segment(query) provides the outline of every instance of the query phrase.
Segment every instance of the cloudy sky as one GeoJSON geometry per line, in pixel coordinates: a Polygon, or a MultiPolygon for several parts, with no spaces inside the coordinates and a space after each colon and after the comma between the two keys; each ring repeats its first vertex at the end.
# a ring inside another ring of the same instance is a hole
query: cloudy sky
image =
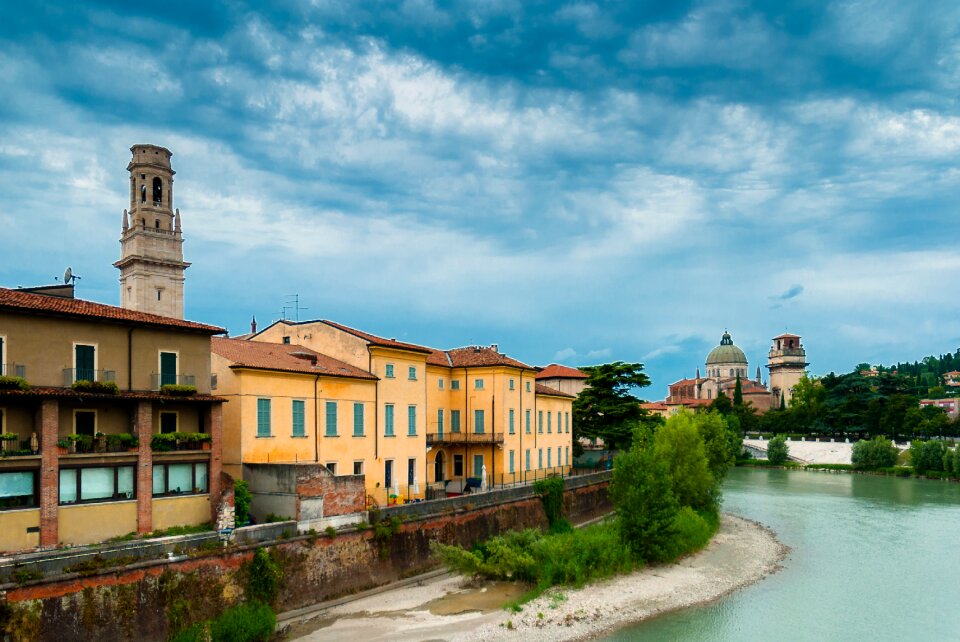
{"type": "Polygon", "coordinates": [[[187,316],[244,332],[253,313],[262,324],[276,318],[297,293],[303,318],[329,318],[383,335],[441,347],[493,343],[525,362],[583,364],[615,359],[644,362],[655,383],[645,396],[661,398],[669,381],[691,374],[727,327],[754,367],[764,359],[772,337],[785,329],[803,336],[813,373],[848,370],[857,363],[912,359],[960,347],[958,300],[960,213],[960,6],[955,0],[812,2],[806,0],[600,3],[508,0],[372,2],[204,2],[178,0],[162,3],[3,3],[0,7],[0,285],[45,284],[72,265],[83,297],[117,304],[118,239],[131,144],[152,143],[172,149],[185,235],[187,316]]]}

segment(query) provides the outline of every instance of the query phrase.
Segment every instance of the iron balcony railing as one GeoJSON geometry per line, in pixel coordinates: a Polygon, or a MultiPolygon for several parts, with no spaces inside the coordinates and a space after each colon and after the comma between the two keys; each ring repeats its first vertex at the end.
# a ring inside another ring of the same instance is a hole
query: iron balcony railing
{"type": "Polygon", "coordinates": [[[177,385],[196,386],[196,379],[195,375],[189,374],[163,374],[153,373],[151,376],[151,385],[153,390],[159,390],[164,385],[177,385]]]}
{"type": "Polygon", "coordinates": [[[64,368],[63,373],[64,387],[69,387],[74,383],[78,381],[105,382],[115,382],[116,378],[115,370],[83,368],[64,368]]]}
{"type": "Polygon", "coordinates": [[[26,365],[22,364],[11,363],[9,364],[0,364],[0,376],[14,376],[22,378],[26,378],[26,365]]]}
{"type": "Polygon", "coordinates": [[[485,433],[447,432],[427,433],[426,438],[427,445],[438,444],[500,444],[504,443],[504,433],[485,433]]]}

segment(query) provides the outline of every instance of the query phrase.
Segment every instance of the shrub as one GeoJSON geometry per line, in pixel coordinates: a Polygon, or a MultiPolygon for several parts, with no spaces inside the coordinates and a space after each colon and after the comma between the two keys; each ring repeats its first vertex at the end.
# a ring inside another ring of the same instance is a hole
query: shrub
{"type": "Polygon", "coordinates": [[[160,452],[165,452],[174,450],[176,446],[176,433],[163,433],[161,434],[156,434],[151,437],[151,449],[160,452]]]}
{"type": "Polygon", "coordinates": [[[4,376],[0,376],[0,390],[28,390],[30,387],[26,380],[22,377],[10,376],[4,376]]]}
{"type": "Polygon", "coordinates": [[[636,445],[628,452],[616,457],[610,489],[610,495],[618,511],[617,523],[622,542],[638,559],[655,561],[665,559],[669,556],[669,545],[675,534],[675,520],[679,507],[672,489],[673,485],[667,463],[655,456],[653,449],[636,445]]]}
{"type": "Polygon", "coordinates": [[[719,527],[719,520],[717,515],[712,513],[701,514],[688,507],[682,507],[674,518],[674,529],[675,535],[668,548],[667,559],[675,559],[683,555],[702,549],[710,540],[719,527]]]}
{"type": "Polygon", "coordinates": [[[196,394],[197,390],[196,386],[190,385],[169,384],[165,384],[160,387],[160,393],[173,396],[190,396],[196,394]]]}
{"type": "Polygon", "coordinates": [[[239,605],[228,610],[211,622],[210,629],[211,637],[214,642],[266,642],[273,637],[276,626],[276,617],[270,607],[261,603],[239,605]]]}
{"type": "Polygon", "coordinates": [[[326,534],[328,538],[332,539],[336,537],[337,535],[337,530],[335,527],[331,526],[327,526],[325,529],[325,534],[326,534]]]}
{"type": "Polygon", "coordinates": [[[234,496],[235,522],[236,526],[242,526],[248,523],[250,519],[249,511],[252,498],[247,482],[242,480],[234,480],[234,496]]]}
{"type": "Polygon", "coordinates": [[[119,388],[115,382],[111,381],[99,381],[77,380],[70,386],[74,391],[81,392],[86,392],[104,394],[119,394],[119,388]]]}
{"type": "Polygon", "coordinates": [[[693,413],[682,412],[670,417],[663,426],[659,428],[653,437],[654,458],[665,462],[669,470],[673,493],[678,504],[700,510],[716,510],[719,498],[719,482],[714,476],[709,467],[703,438],[698,430],[693,413]]]}
{"type": "Polygon", "coordinates": [[[894,466],[896,462],[899,451],[890,441],[882,437],[878,436],[871,440],[861,440],[855,443],[852,448],[851,460],[854,468],[860,470],[872,470],[894,466]]]}
{"type": "Polygon", "coordinates": [[[925,474],[929,471],[939,472],[943,470],[944,456],[947,450],[946,446],[943,442],[936,440],[928,441],[915,441],[911,443],[910,451],[913,467],[918,474],[925,474]]]}
{"type": "Polygon", "coordinates": [[[786,442],[786,438],[782,435],[778,435],[768,442],[767,458],[771,465],[780,465],[787,461],[789,453],[789,447],[786,442]]]}
{"type": "Polygon", "coordinates": [[[536,481],[533,485],[533,490],[541,498],[550,528],[560,530],[569,530],[569,524],[563,517],[563,503],[564,483],[562,477],[552,476],[548,478],[536,481]]]}
{"type": "Polygon", "coordinates": [[[248,567],[248,579],[246,592],[248,599],[271,605],[276,601],[283,575],[283,571],[280,566],[264,548],[258,547],[254,550],[254,555],[248,567]]]}

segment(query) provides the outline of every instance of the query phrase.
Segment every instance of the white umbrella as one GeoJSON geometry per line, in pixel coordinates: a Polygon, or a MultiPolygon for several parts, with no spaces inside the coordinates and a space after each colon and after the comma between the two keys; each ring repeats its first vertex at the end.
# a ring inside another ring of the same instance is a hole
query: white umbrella
{"type": "Polygon", "coordinates": [[[413,494],[417,497],[420,493],[418,477],[418,476],[414,475],[413,494]]]}
{"type": "Polygon", "coordinates": [[[488,489],[487,478],[487,468],[485,464],[483,464],[481,472],[481,491],[485,493],[488,489]]]}

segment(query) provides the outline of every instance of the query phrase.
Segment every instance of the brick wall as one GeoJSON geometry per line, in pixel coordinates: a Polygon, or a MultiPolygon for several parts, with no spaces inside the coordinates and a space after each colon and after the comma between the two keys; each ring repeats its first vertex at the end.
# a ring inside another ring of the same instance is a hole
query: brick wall
{"type": "Polygon", "coordinates": [[[152,449],[151,442],[153,434],[153,406],[151,402],[142,401],[137,404],[135,419],[135,433],[139,439],[137,473],[137,533],[147,533],[153,530],[152,521],[152,449]]]}
{"type": "Polygon", "coordinates": [[[324,467],[319,467],[319,471],[315,468],[305,468],[298,473],[296,488],[298,505],[297,519],[305,519],[301,514],[300,505],[303,499],[317,497],[323,499],[323,517],[329,517],[360,512],[365,510],[366,504],[366,496],[365,485],[363,476],[334,476],[324,467]]]}
{"type": "Polygon", "coordinates": [[[39,497],[40,507],[40,548],[55,548],[59,543],[58,518],[59,490],[59,462],[58,447],[59,405],[57,400],[47,399],[41,402],[37,410],[36,423],[41,452],[40,487],[39,497]]]}
{"type": "MultiPolygon", "coordinates": [[[[211,435],[211,454],[209,466],[209,488],[211,512],[211,521],[217,524],[219,508],[222,501],[221,494],[223,489],[221,476],[222,468],[222,403],[217,402],[212,404],[207,408],[204,424],[211,435]]],[[[232,493],[229,506],[232,506],[232,493]]]]}

